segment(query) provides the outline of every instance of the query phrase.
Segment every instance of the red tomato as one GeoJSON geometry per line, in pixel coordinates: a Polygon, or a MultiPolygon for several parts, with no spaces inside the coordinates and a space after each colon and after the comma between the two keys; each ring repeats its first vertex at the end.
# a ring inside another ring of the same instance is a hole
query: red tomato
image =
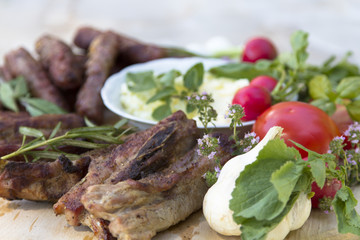
{"type": "MultiPolygon", "coordinates": [[[[261,138],[263,138],[269,129],[274,126],[281,126],[283,129],[283,133],[282,137],[288,146],[294,146],[290,139],[302,145],[311,150],[322,154],[327,152],[331,140],[336,136],[340,135],[338,128],[334,122],[325,112],[314,106],[303,102],[282,102],[272,106],[260,115],[257,119],[253,127],[253,131],[261,138]]],[[[303,150],[299,149],[302,157],[306,157],[308,153],[303,150]]]]}
{"type": "Polygon", "coordinates": [[[270,93],[275,87],[277,83],[277,80],[275,78],[265,75],[260,75],[250,81],[250,85],[258,86],[266,88],[270,93]]]}
{"type": "Polygon", "coordinates": [[[333,199],[335,196],[337,191],[342,188],[342,182],[337,179],[333,179],[329,181],[327,179],[322,189],[314,182],[312,184],[312,192],[316,193],[315,194],[311,199],[313,209],[314,208],[319,208],[319,200],[325,197],[327,197],[333,199]]]}
{"type": "Polygon", "coordinates": [[[237,104],[241,105],[244,109],[245,116],[241,120],[246,121],[254,120],[264,111],[271,106],[271,97],[269,91],[262,87],[249,85],[242,88],[237,91],[232,101],[232,104],[237,104]]]}
{"type": "Polygon", "coordinates": [[[277,53],[276,49],[273,44],[269,39],[261,37],[257,37],[248,41],[245,45],[244,50],[242,56],[242,61],[247,62],[255,62],[260,59],[266,59],[271,60],[277,57],[277,53]]]}

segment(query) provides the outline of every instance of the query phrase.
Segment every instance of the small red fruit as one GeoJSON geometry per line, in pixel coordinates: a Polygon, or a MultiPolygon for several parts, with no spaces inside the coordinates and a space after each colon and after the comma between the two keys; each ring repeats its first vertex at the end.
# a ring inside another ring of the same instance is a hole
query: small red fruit
{"type": "Polygon", "coordinates": [[[276,58],[277,54],[276,48],[275,47],[272,42],[268,39],[263,37],[257,37],[248,41],[245,45],[244,50],[242,56],[242,61],[247,62],[251,62],[253,63],[260,59],[265,59],[272,60],[276,58]]]}
{"type": "Polygon", "coordinates": [[[337,179],[334,179],[330,180],[326,180],[324,185],[323,188],[320,188],[314,181],[312,184],[312,192],[316,193],[315,194],[311,199],[313,209],[314,208],[319,208],[319,206],[320,200],[326,197],[327,198],[333,199],[335,196],[337,191],[342,188],[342,182],[337,179]]]}
{"type": "Polygon", "coordinates": [[[232,101],[232,104],[237,104],[241,105],[244,109],[245,116],[240,120],[247,121],[254,120],[264,111],[271,106],[271,97],[269,91],[262,87],[249,85],[242,88],[237,91],[232,101]]]}
{"type": "Polygon", "coordinates": [[[250,85],[258,86],[266,88],[270,93],[275,87],[278,81],[274,78],[266,75],[260,75],[251,80],[250,85]]]}

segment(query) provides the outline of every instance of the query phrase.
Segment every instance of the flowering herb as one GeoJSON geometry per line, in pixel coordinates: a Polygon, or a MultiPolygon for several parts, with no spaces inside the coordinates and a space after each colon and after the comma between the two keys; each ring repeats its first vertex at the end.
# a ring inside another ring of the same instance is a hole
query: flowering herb
{"type": "Polygon", "coordinates": [[[241,120],[245,115],[244,110],[242,106],[238,104],[232,104],[234,105],[229,104],[227,112],[224,117],[225,119],[229,118],[231,119],[230,128],[234,129],[233,130],[233,136],[235,141],[238,141],[238,137],[236,131],[238,126],[242,126],[242,122],[241,120]]]}
{"type": "Polygon", "coordinates": [[[210,160],[214,160],[216,164],[214,171],[209,171],[205,173],[204,177],[208,186],[210,187],[211,186],[216,182],[222,167],[220,163],[220,161],[217,155],[216,154],[216,150],[219,146],[220,141],[218,138],[212,137],[207,134],[205,134],[202,139],[198,139],[198,146],[197,153],[201,156],[207,156],[210,160]]]}
{"type": "Polygon", "coordinates": [[[214,101],[211,94],[209,94],[205,92],[201,93],[203,94],[194,93],[190,96],[187,97],[188,102],[189,106],[194,108],[198,110],[199,119],[203,125],[205,129],[205,132],[208,133],[208,129],[207,127],[209,123],[216,120],[217,116],[217,112],[216,111],[211,105],[214,101]]]}

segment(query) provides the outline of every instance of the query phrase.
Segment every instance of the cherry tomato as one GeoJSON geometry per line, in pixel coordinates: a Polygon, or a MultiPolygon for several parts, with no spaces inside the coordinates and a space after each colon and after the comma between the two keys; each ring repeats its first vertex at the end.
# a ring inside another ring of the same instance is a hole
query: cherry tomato
{"type": "Polygon", "coordinates": [[[277,80],[274,78],[270,76],[265,75],[261,75],[256,77],[250,81],[250,85],[258,86],[266,88],[270,93],[275,87],[277,83],[277,80]]]}
{"type": "Polygon", "coordinates": [[[242,56],[242,61],[247,62],[255,62],[260,59],[266,59],[270,60],[275,59],[277,55],[277,51],[275,47],[272,42],[268,39],[263,37],[255,37],[257,38],[250,39],[245,45],[244,50],[242,56]]]}
{"type": "MultiPolygon", "coordinates": [[[[325,112],[314,106],[303,102],[282,102],[272,106],[260,115],[257,119],[253,127],[253,131],[261,138],[263,138],[269,129],[274,126],[281,126],[283,129],[282,137],[288,146],[295,146],[290,140],[294,141],[313,151],[320,153],[326,153],[329,147],[330,141],[336,136],[340,135],[338,128],[334,122],[325,112]]],[[[303,150],[299,149],[302,157],[306,157],[308,153],[303,150]]]]}
{"type": "Polygon", "coordinates": [[[315,194],[311,199],[313,209],[314,208],[319,208],[319,200],[324,198],[325,197],[332,199],[335,197],[337,191],[342,188],[342,182],[337,179],[333,179],[331,180],[326,180],[324,185],[323,188],[320,188],[314,181],[312,184],[312,192],[316,193],[315,194]]]}
{"type": "Polygon", "coordinates": [[[264,111],[271,106],[271,97],[269,91],[262,87],[249,85],[242,88],[237,91],[232,101],[232,104],[237,104],[241,105],[244,109],[245,116],[241,120],[246,121],[254,120],[264,111]]]}

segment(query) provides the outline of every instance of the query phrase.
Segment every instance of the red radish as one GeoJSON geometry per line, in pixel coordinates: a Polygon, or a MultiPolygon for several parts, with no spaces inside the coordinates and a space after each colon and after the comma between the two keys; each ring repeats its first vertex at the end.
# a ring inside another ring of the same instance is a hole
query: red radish
{"type": "Polygon", "coordinates": [[[258,86],[266,88],[270,93],[275,87],[278,81],[274,78],[270,76],[265,75],[261,75],[251,80],[250,85],[258,86]]]}
{"type": "Polygon", "coordinates": [[[342,188],[342,182],[337,179],[333,179],[331,180],[326,180],[323,188],[321,189],[314,181],[312,184],[312,190],[315,194],[311,199],[313,209],[314,208],[319,208],[320,199],[322,199],[325,197],[332,199],[335,197],[337,191],[342,188]]]}
{"type": "Polygon", "coordinates": [[[245,45],[242,56],[242,61],[247,62],[251,62],[253,63],[260,59],[266,59],[271,60],[275,59],[277,55],[277,51],[275,47],[272,42],[268,39],[263,37],[257,37],[248,41],[245,45]]]}
{"type": "Polygon", "coordinates": [[[271,97],[269,91],[262,87],[249,85],[242,88],[237,91],[232,101],[232,104],[237,104],[241,105],[244,109],[245,116],[241,120],[246,121],[254,120],[264,111],[271,106],[271,97]]]}

